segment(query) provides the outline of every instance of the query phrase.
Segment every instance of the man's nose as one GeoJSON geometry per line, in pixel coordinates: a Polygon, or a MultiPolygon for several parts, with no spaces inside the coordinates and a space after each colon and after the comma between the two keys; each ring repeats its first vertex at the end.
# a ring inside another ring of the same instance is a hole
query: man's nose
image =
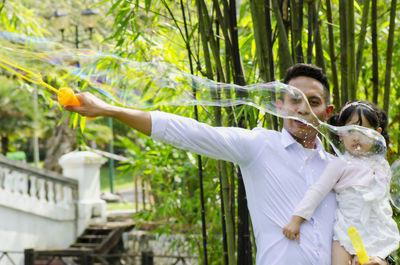
{"type": "Polygon", "coordinates": [[[298,105],[297,112],[300,114],[304,115],[308,115],[310,112],[309,106],[308,105],[306,101],[304,100],[302,100],[298,105]]]}

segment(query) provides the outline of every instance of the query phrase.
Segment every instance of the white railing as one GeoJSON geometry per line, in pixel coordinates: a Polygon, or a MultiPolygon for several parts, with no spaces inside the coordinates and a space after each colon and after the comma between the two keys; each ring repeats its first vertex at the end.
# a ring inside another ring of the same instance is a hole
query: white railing
{"type": "Polygon", "coordinates": [[[0,205],[5,207],[55,220],[64,221],[71,221],[76,220],[76,209],[75,204],[78,200],[78,181],[73,179],[67,178],[57,173],[32,167],[22,162],[16,161],[0,156],[0,205]]]}
{"type": "MultiPolygon", "coordinates": [[[[101,156],[90,152],[72,152],[61,157],[59,162],[63,170],[63,175],[53,172],[36,168],[23,163],[0,156],[0,252],[6,253],[19,264],[23,261],[20,255],[15,254],[27,249],[44,250],[68,248],[89,224],[98,222],[102,223],[106,221],[105,212],[105,202],[100,197],[99,169],[104,160],[101,156]]],[[[8,265],[3,256],[0,265],[8,265]]]]}
{"type": "Polygon", "coordinates": [[[63,248],[67,247],[74,241],[78,234],[78,181],[47,170],[38,169],[18,161],[11,160],[3,156],[0,156],[0,214],[1,218],[0,227],[0,252],[7,253],[7,259],[4,255],[0,261],[0,265],[19,264],[23,261],[23,255],[15,253],[22,252],[26,248],[36,248],[40,249],[53,248],[63,248]]]}

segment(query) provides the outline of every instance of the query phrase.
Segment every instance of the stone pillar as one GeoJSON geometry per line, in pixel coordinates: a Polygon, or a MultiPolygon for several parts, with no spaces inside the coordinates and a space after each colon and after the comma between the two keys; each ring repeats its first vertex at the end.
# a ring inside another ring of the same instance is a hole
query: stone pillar
{"type": "Polygon", "coordinates": [[[98,154],[87,151],[73,151],[75,152],[68,153],[64,155],[58,160],[63,170],[63,175],[72,178],[77,179],[79,183],[79,200],[77,204],[78,208],[78,234],[79,236],[89,224],[105,222],[106,220],[106,206],[105,201],[100,199],[100,167],[106,160],[98,154]]]}

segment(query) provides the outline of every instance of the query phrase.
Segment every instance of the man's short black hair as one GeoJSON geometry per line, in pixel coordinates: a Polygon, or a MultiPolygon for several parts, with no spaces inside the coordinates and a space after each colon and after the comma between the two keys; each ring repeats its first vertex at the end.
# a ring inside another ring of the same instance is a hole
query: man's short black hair
{"type": "Polygon", "coordinates": [[[327,76],[323,73],[322,69],[316,66],[310,64],[298,63],[287,69],[284,79],[283,83],[287,84],[289,83],[291,79],[301,76],[304,76],[309,77],[315,79],[320,82],[323,86],[324,88],[325,100],[327,105],[331,104],[330,103],[330,95],[329,84],[327,76]]]}

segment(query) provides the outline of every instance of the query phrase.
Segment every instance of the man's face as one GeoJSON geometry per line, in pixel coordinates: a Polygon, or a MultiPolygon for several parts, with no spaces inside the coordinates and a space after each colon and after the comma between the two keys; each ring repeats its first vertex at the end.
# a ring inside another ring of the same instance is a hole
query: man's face
{"type": "MultiPolygon", "coordinates": [[[[285,94],[283,103],[283,107],[290,110],[293,115],[301,118],[312,124],[317,125],[318,123],[315,116],[321,121],[327,121],[333,111],[333,106],[325,101],[324,90],[322,83],[312,78],[304,76],[299,76],[290,80],[289,85],[297,88],[303,92],[309,103],[310,107],[307,104],[302,98],[294,97],[288,94],[285,94]]],[[[284,119],[283,127],[301,144],[305,141],[314,141],[317,132],[313,127],[293,119],[284,119]]]]}

